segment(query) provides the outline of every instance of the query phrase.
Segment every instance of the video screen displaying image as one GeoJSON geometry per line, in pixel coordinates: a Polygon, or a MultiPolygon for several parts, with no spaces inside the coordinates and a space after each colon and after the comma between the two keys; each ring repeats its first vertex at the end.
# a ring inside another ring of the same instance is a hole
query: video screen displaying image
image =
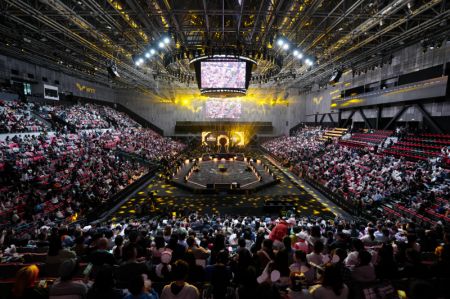
{"type": "Polygon", "coordinates": [[[230,88],[241,89],[245,88],[246,68],[246,63],[237,61],[201,61],[201,88],[205,89],[210,88],[230,88]]]}
{"type": "Polygon", "coordinates": [[[205,108],[207,118],[219,119],[223,118],[236,119],[241,116],[241,100],[231,100],[215,99],[211,99],[206,102],[206,110],[205,108]]]}

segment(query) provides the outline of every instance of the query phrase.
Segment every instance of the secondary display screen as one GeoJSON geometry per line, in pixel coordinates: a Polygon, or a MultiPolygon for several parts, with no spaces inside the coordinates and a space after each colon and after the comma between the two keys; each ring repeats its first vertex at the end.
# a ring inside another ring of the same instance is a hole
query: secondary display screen
{"type": "Polygon", "coordinates": [[[238,61],[201,61],[201,89],[218,89],[222,88],[237,89],[244,89],[246,80],[246,62],[238,61]]]}
{"type": "Polygon", "coordinates": [[[207,118],[220,119],[224,118],[233,119],[238,119],[241,115],[241,100],[217,99],[211,99],[206,101],[206,105],[205,109],[207,118]]]}

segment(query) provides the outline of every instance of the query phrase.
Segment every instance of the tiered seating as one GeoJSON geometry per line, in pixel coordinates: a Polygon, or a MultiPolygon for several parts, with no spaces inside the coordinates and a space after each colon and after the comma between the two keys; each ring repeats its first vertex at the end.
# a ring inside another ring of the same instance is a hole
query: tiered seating
{"type": "Polygon", "coordinates": [[[361,133],[356,133],[352,134],[351,138],[347,140],[341,140],[338,142],[342,145],[353,148],[363,148],[370,147],[381,144],[388,137],[394,132],[390,131],[378,130],[372,131],[366,130],[361,133]]]}
{"type": "Polygon", "coordinates": [[[418,221],[422,223],[429,223],[433,225],[435,225],[435,221],[433,221],[429,218],[422,215],[418,213],[414,210],[406,207],[399,203],[397,203],[396,206],[396,210],[399,211],[400,214],[408,218],[417,220],[418,221]]]}
{"type": "Polygon", "coordinates": [[[359,141],[361,141],[370,144],[379,144],[382,142],[394,132],[390,131],[387,131],[379,130],[371,132],[368,131],[363,133],[358,133],[352,134],[350,140],[359,141]]]}
{"type": "Polygon", "coordinates": [[[353,148],[365,148],[369,146],[367,143],[361,141],[351,140],[340,140],[339,143],[341,145],[353,148]]]}
{"type": "Polygon", "coordinates": [[[40,121],[32,116],[30,112],[31,105],[28,105],[21,102],[15,101],[4,101],[0,100],[0,133],[32,132],[36,132],[45,130],[46,126],[40,121]]]}
{"type": "Polygon", "coordinates": [[[430,158],[433,158],[442,156],[442,149],[446,146],[450,146],[450,134],[422,134],[416,135],[412,134],[408,134],[408,135],[392,146],[384,151],[385,154],[390,154],[399,157],[404,157],[413,160],[426,160],[430,158]]]}
{"type": "Polygon", "coordinates": [[[328,139],[329,138],[333,139],[334,138],[339,138],[346,134],[347,130],[346,128],[335,128],[329,131],[326,131],[321,139],[322,140],[324,141],[328,139]]]}

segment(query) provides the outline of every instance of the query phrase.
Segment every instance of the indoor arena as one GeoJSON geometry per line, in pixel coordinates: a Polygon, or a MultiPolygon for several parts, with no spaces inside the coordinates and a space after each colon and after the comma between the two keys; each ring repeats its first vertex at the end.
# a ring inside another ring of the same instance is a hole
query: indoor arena
{"type": "Polygon", "coordinates": [[[446,0],[0,0],[0,299],[434,299],[450,299],[450,3],[446,0]]]}

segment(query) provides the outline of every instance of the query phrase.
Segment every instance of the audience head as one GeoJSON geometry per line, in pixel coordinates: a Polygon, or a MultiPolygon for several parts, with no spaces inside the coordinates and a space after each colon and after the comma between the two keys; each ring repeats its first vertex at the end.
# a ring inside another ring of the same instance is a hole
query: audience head
{"type": "Polygon", "coordinates": [[[371,263],[372,256],[369,252],[364,250],[365,251],[359,252],[358,256],[359,262],[359,266],[363,266],[368,265],[371,263]]]}
{"type": "Polygon", "coordinates": [[[15,283],[12,290],[13,296],[18,298],[23,296],[26,289],[34,287],[35,284],[39,276],[39,268],[35,265],[32,265],[21,268],[17,273],[16,276],[15,283]]]}
{"type": "Polygon", "coordinates": [[[78,264],[77,260],[73,259],[66,259],[60,266],[59,273],[61,281],[67,281],[72,279],[78,270],[78,264]]]}
{"type": "Polygon", "coordinates": [[[325,266],[324,271],[322,278],[322,286],[332,289],[336,296],[340,295],[344,286],[343,279],[342,281],[342,276],[338,267],[332,264],[330,264],[325,266]]]}
{"type": "Polygon", "coordinates": [[[322,252],[324,249],[324,245],[322,241],[318,240],[314,242],[314,244],[313,249],[314,253],[318,254],[322,253],[322,252]]]}
{"type": "Polygon", "coordinates": [[[144,290],[144,279],[143,275],[139,274],[134,276],[129,280],[128,287],[128,289],[131,294],[136,297],[140,295],[144,290]]]}
{"type": "Polygon", "coordinates": [[[103,265],[99,270],[96,275],[95,280],[93,287],[97,289],[106,290],[114,288],[115,284],[114,276],[112,267],[111,267],[107,265],[103,265]]]}
{"type": "Polygon", "coordinates": [[[189,271],[189,267],[188,263],[182,260],[177,260],[174,264],[172,269],[173,279],[176,281],[185,281],[188,275],[189,271]]]}

